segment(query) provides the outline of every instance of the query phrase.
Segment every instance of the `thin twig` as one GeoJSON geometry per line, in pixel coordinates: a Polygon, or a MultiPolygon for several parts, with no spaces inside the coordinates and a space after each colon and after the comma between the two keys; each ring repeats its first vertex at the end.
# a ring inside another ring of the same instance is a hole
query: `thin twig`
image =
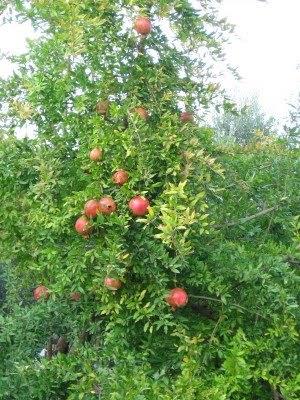
{"type": "Polygon", "coordinates": [[[212,333],[209,340],[209,345],[211,344],[215,336],[216,331],[218,327],[224,318],[224,315],[220,315],[220,316],[217,322],[216,323],[212,333]]]}
{"type": "Polygon", "coordinates": [[[284,400],[284,398],[280,392],[278,392],[276,388],[272,387],[272,391],[273,397],[274,400],[284,400]]]}
{"type": "MultiPolygon", "coordinates": [[[[236,303],[230,303],[230,306],[232,306],[247,312],[258,316],[264,319],[266,319],[266,317],[259,313],[255,311],[250,310],[236,303]]],[[[211,297],[203,296],[190,295],[191,298],[195,298],[203,300],[218,302],[219,303],[223,304],[225,303],[221,300],[216,298],[211,297]]]]}
{"type": "Polygon", "coordinates": [[[290,256],[287,256],[283,261],[291,265],[291,266],[300,267],[300,259],[295,258],[290,256]]]}
{"type": "Polygon", "coordinates": [[[53,354],[53,346],[52,348],[53,342],[52,337],[50,337],[47,343],[47,349],[46,347],[47,353],[46,351],[47,357],[47,358],[51,359],[53,354]]]}
{"type": "Polygon", "coordinates": [[[145,52],[145,41],[144,39],[146,38],[142,37],[138,43],[137,46],[137,50],[139,54],[144,54],[145,52]]]}
{"type": "Polygon", "coordinates": [[[183,168],[181,172],[181,177],[182,177],[181,181],[186,181],[189,175],[191,167],[191,163],[185,152],[183,154],[184,163],[183,168]]]}
{"type": "Polygon", "coordinates": [[[278,209],[278,206],[275,206],[268,209],[263,210],[257,213],[243,218],[239,220],[226,223],[213,226],[216,228],[227,227],[235,226],[236,225],[240,225],[247,222],[251,220],[259,217],[269,213],[278,209]]]}
{"type": "MultiPolygon", "coordinates": [[[[269,208],[263,210],[255,214],[248,216],[247,216],[236,221],[228,222],[226,224],[226,222],[222,224],[214,225],[214,229],[215,228],[229,227],[243,224],[261,216],[265,215],[276,210],[281,206],[277,205],[276,206],[269,208]]],[[[281,199],[281,201],[287,200],[286,199],[286,198],[281,199]]]]}
{"type": "Polygon", "coordinates": [[[276,400],[280,400],[280,397],[278,393],[275,389],[272,389],[273,399],[276,400]]]}

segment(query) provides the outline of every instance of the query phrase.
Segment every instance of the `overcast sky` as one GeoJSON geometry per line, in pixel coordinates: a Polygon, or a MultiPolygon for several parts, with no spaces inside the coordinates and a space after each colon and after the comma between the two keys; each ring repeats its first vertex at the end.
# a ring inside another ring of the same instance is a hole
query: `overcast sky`
{"type": "MultiPolygon", "coordinates": [[[[223,0],[221,8],[221,14],[227,17],[229,21],[236,25],[236,31],[231,43],[227,48],[228,59],[232,65],[237,67],[243,79],[237,82],[229,78],[225,81],[225,85],[238,99],[256,94],[266,112],[280,118],[284,118],[288,111],[288,103],[294,100],[300,90],[300,69],[296,69],[300,64],[300,48],[299,44],[300,36],[300,0],[268,0],[266,4],[256,0],[223,0]]],[[[0,27],[0,51],[8,51],[19,53],[25,49],[25,38],[32,35],[32,31],[28,23],[21,26],[10,26],[0,27]]],[[[11,71],[11,66],[0,60],[0,75],[7,76],[11,71]]]]}
{"type": "Polygon", "coordinates": [[[227,50],[228,58],[232,64],[238,66],[239,71],[244,79],[238,83],[231,80],[226,81],[226,86],[231,89],[239,96],[246,96],[252,93],[257,94],[261,103],[267,112],[282,117],[287,114],[288,102],[295,100],[300,89],[300,69],[296,69],[300,64],[300,0],[267,0],[267,4],[256,0],[224,0],[220,11],[228,17],[229,21],[236,25],[235,37],[227,50]]]}

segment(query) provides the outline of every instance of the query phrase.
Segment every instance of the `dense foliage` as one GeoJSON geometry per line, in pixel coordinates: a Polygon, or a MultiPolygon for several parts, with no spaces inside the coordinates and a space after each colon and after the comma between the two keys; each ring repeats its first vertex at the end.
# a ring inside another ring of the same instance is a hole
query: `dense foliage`
{"type": "Polygon", "coordinates": [[[1,82],[0,188],[2,201],[0,213],[1,278],[5,285],[6,298],[1,298],[0,341],[0,398],[5,400],[60,399],[192,400],[299,399],[297,331],[297,269],[299,265],[299,152],[288,148],[283,141],[261,135],[244,147],[219,145],[214,142],[212,130],[201,126],[200,121],[183,123],[182,108],[196,116],[213,102],[222,101],[211,65],[222,59],[222,38],[230,27],[217,19],[213,1],[203,1],[196,11],[187,0],[157,1],[36,0],[11,2],[19,20],[28,19],[41,31],[41,40],[29,42],[29,53],[13,59],[18,68],[13,77],[1,82]],[[90,221],[93,230],[85,238],[76,232],[74,225],[86,201],[111,195],[117,205],[117,211],[106,215],[102,213],[90,221]],[[188,305],[173,311],[165,298],[174,287],[184,288],[189,296],[188,305]],[[146,216],[134,217],[128,207],[129,200],[138,194],[148,198],[151,206],[146,216]],[[138,15],[148,16],[152,22],[152,32],[143,38],[131,28],[138,15]],[[26,122],[30,123],[36,135],[20,140],[13,133],[26,122]],[[119,187],[111,178],[119,168],[128,171],[129,180],[119,187]],[[106,277],[121,280],[122,287],[112,292],[103,284],[106,277]],[[48,287],[50,297],[38,299],[35,288],[40,285],[48,287]],[[88,154],[96,147],[104,150],[100,161],[92,161],[88,154]],[[108,112],[97,103],[109,99],[108,112]],[[136,112],[137,107],[147,110],[151,116],[136,112]],[[80,293],[74,302],[70,297],[71,293],[80,293]],[[169,21],[171,30],[161,29],[169,21]]]}

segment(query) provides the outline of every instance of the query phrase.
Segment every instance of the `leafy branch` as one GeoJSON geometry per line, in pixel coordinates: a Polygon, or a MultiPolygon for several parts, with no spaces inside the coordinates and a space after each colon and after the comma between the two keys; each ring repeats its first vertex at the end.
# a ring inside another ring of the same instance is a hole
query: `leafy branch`
{"type": "Polygon", "coordinates": [[[6,1],[2,6],[1,4],[0,15],[1,16],[3,14],[6,8],[6,7],[8,4],[6,1]]]}

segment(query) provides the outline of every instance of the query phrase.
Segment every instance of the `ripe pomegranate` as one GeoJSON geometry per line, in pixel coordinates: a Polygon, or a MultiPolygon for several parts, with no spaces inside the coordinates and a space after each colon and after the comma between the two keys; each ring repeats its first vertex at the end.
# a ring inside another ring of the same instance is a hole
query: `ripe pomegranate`
{"type": "Polygon", "coordinates": [[[183,123],[193,122],[194,121],[194,117],[192,113],[188,112],[182,112],[180,116],[180,121],[183,123]]]}
{"type": "Polygon", "coordinates": [[[141,107],[137,107],[133,110],[144,120],[147,120],[149,118],[149,114],[147,110],[145,108],[141,107]]]}
{"type": "Polygon", "coordinates": [[[152,27],[151,22],[148,17],[138,17],[135,22],[134,24],[134,28],[137,32],[138,33],[142,35],[148,35],[151,31],[152,27]]]}
{"type": "Polygon", "coordinates": [[[85,215],[89,218],[93,218],[97,216],[100,212],[100,208],[99,203],[97,200],[90,200],[85,204],[84,211],[85,215]]]}
{"type": "Polygon", "coordinates": [[[106,101],[99,101],[96,106],[96,111],[101,115],[105,116],[108,112],[109,106],[110,104],[108,100],[104,100],[106,101]]]}
{"type": "Polygon", "coordinates": [[[81,298],[81,294],[78,292],[72,292],[70,295],[70,297],[72,301],[76,301],[76,302],[80,300],[81,298]]]}
{"type": "Polygon", "coordinates": [[[91,161],[100,161],[102,158],[103,152],[101,148],[95,148],[92,150],[91,151],[89,156],[91,161]]]}
{"type": "Polygon", "coordinates": [[[105,214],[107,215],[112,213],[115,212],[117,207],[116,204],[113,199],[109,196],[104,196],[106,197],[101,198],[99,202],[99,207],[100,213],[105,214]]]}
{"type": "Polygon", "coordinates": [[[112,179],[114,183],[120,186],[124,185],[128,180],[129,178],[128,172],[122,169],[118,170],[113,174],[113,175],[112,179]]]}
{"type": "Polygon", "coordinates": [[[91,226],[89,222],[85,216],[82,216],[78,218],[75,224],[75,228],[77,232],[81,235],[85,237],[89,237],[88,236],[91,231],[91,226]]]}
{"type": "Polygon", "coordinates": [[[184,289],[179,288],[175,288],[171,290],[166,298],[166,302],[171,306],[174,311],[177,308],[185,307],[188,302],[188,295],[184,289]]]}
{"type": "Polygon", "coordinates": [[[142,216],[148,213],[148,208],[150,205],[149,201],[145,197],[138,195],[137,195],[130,200],[128,205],[133,215],[138,216],[142,216]]]}
{"type": "Polygon", "coordinates": [[[119,289],[122,285],[122,282],[118,279],[107,277],[104,280],[104,285],[109,289],[115,291],[119,289]]]}
{"type": "Polygon", "coordinates": [[[48,299],[50,294],[48,288],[42,285],[38,285],[34,290],[33,294],[36,301],[40,300],[41,298],[48,299]]]}

